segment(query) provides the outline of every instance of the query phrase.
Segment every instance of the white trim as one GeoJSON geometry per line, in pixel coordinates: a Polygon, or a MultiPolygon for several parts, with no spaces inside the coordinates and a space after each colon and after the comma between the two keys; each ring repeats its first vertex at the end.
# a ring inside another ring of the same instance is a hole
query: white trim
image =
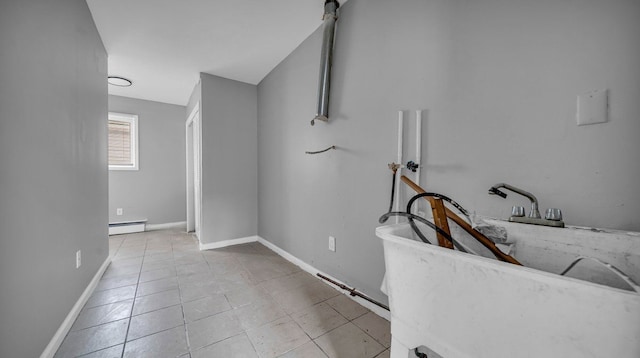
{"type": "Polygon", "coordinates": [[[113,235],[122,234],[132,233],[145,232],[145,222],[135,222],[128,224],[110,225],[108,229],[108,234],[109,236],[113,235]]]}
{"type": "Polygon", "coordinates": [[[149,220],[145,218],[146,219],[129,220],[125,220],[109,222],[109,226],[113,226],[130,224],[139,223],[145,223],[149,220]]]}
{"type": "Polygon", "coordinates": [[[73,324],[87,301],[94,291],[98,283],[111,261],[111,256],[108,256],[103,263],[94,276],[65,319],[40,356],[40,358],[52,358],[62,343],[65,337],[70,330],[73,324]]]}
{"type": "MultiPolygon", "coordinates": [[[[321,271],[301,260],[270,242],[261,237],[258,236],[258,242],[259,242],[285,259],[299,267],[303,270],[317,277],[316,274],[319,273],[335,281],[345,285],[342,281],[331,276],[321,271]]],[[[390,321],[390,312],[370,302],[359,297],[346,294],[345,291],[333,285],[325,280],[320,280],[350,298],[361,305],[367,308],[381,317],[390,321]]]]}
{"type": "Polygon", "coordinates": [[[258,236],[249,236],[249,237],[227,240],[216,242],[203,244],[203,243],[198,244],[201,251],[206,250],[215,249],[241,244],[260,241],[258,236]]]}
{"type": "Polygon", "coordinates": [[[198,102],[191,112],[187,117],[185,124],[185,152],[186,178],[186,211],[187,231],[190,232],[195,229],[195,218],[193,218],[195,209],[193,201],[194,201],[193,188],[189,188],[195,184],[192,176],[194,172],[193,167],[194,162],[190,164],[190,153],[192,157],[194,154],[189,151],[193,149],[192,141],[193,131],[190,132],[190,128],[192,124],[194,115],[195,115],[198,108],[198,102]],[[193,222],[193,228],[189,224],[193,222]]]}
{"type": "Polygon", "coordinates": [[[198,103],[197,101],[187,119],[186,126],[190,125],[193,121],[197,112],[199,112],[199,101],[198,103]]]}
{"type": "Polygon", "coordinates": [[[189,229],[188,224],[191,218],[189,214],[190,210],[191,200],[194,200],[194,222],[196,231],[195,234],[199,242],[201,241],[202,213],[202,126],[200,101],[198,101],[189,115],[185,123],[186,167],[187,171],[186,176],[187,230],[189,229]],[[197,193],[198,199],[190,198],[189,181],[193,186],[193,193],[197,193]],[[190,150],[193,152],[193,168],[188,167],[190,150]],[[192,125],[192,132],[196,131],[197,139],[194,135],[189,141],[189,130],[192,125]],[[197,144],[197,153],[195,153],[194,144],[197,144]],[[190,176],[197,173],[197,178],[190,176]],[[195,182],[199,185],[196,187],[195,182]],[[191,173],[188,172],[191,168],[191,173]]]}
{"type": "Polygon", "coordinates": [[[154,231],[158,230],[175,229],[186,229],[186,221],[182,221],[180,222],[176,222],[157,224],[147,224],[145,228],[145,231],[154,231]]]}
{"type": "Polygon", "coordinates": [[[133,114],[129,114],[112,112],[108,112],[108,120],[111,120],[130,123],[131,127],[130,138],[131,136],[131,153],[133,164],[133,166],[121,165],[108,165],[108,169],[111,170],[136,171],[139,170],[139,148],[138,141],[139,143],[138,128],[138,116],[133,114]]]}

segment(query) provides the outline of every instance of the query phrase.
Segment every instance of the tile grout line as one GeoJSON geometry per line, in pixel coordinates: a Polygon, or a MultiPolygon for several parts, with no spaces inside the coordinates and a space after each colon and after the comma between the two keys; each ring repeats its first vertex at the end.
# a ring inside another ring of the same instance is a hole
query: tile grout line
{"type": "MultiPolygon", "coordinates": [[[[370,312],[370,310],[352,319],[346,317],[335,309],[331,305],[327,304],[328,307],[346,320],[345,323],[326,332],[317,338],[325,335],[336,329],[341,327],[349,323],[351,323],[359,330],[374,341],[380,344],[385,349],[384,345],[379,342],[374,338],[353,322],[356,319],[361,317],[370,312]]],[[[300,347],[310,341],[317,347],[318,347],[323,354],[328,357],[328,355],[304,329],[300,325],[292,316],[296,312],[289,313],[285,312],[286,315],[310,340],[299,346],[293,348],[279,355],[279,357],[300,347]]],[[[325,302],[337,296],[337,295],[325,299],[309,306],[300,309],[299,312],[325,302]]],[[[284,275],[271,278],[272,279],[280,279],[295,274],[296,272],[284,274],[284,275]]],[[[244,270],[250,273],[244,263],[236,258],[236,259],[241,265],[244,270]]],[[[271,299],[276,300],[272,293],[265,291],[271,299]]],[[[278,319],[267,322],[260,326],[263,327],[277,320],[278,319]]],[[[268,279],[257,283],[255,285],[268,281],[268,279]]],[[[310,285],[317,283],[315,282],[307,284],[310,285]]],[[[292,289],[288,291],[295,290],[292,289]]],[[[250,338],[250,342],[252,342],[250,338]]]]}
{"type": "MultiPolygon", "coordinates": [[[[200,320],[215,316],[222,313],[231,311],[235,318],[235,314],[233,312],[235,309],[231,304],[225,292],[220,293],[225,299],[230,308],[231,309],[223,311],[192,321],[192,322],[196,322],[200,320]]],[[[200,347],[194,351],[192,351],[190,344],[188,342],[189,354],[194,353],[205,348],[219,343],[241,334],[245,334],[246,336],[246,331],[243,329],[241,333],[238,334],[210,344],[200,347]]],[[[214,274],[211,270],[211,264],[204,255],[201,254],[208,268],[208,273],[212,275],[214,274]]],[[[183,312],[185,319],[185,329],[187,336],[188,341],[188,331],[186,319],[186,314],[184,314],[184,304],[183,306],[183,312]]],[[[199,298],[188,302],[193,302],[199,300],[203,298],[199,298]]],[[[238,261],[234,256],[234,260],[238,261]]],[[[250,342],[251,342],[250,338],[247,336],[250,342]]],[[[182,294],[181,296],[181,303],[182,301],[182,294]]],[[[204,298],[210,297],[209,295],[204,298]]]]}
{"type": "MultiPolygon", "coordinates": [[[[303,328],[292,316],[295,312],[289,313],[283,311],[288,318],[297,325],[299,329],[303,332],[316,347],[318,347],[323,354],[328,357],[328,355],[303,328]]],[[[325,302],[334,297],[331,297],[324,300],[314,304],[308,307],[303,308],[296,312],[299,312],[309,308],[325,302]]],[[[293,348],[277,356],[280,357],[308,343],[307,341],[301,345],[293,348]]],[[[334,309],[331,305],[327,304],[329,308],[336,312],[339,315],[346,319],[348,324],[350,322],[348,318],[343,316],[341,313],[334,309]]],[[[274,278],[272,279],[280,279],[295,274],[295,272],[289,274],[274,278]]],[[[265,291],[277,304],[277,301],[272,293],[265,291]]],[[[276,319],[259,326],[262,327],[277,320],[276,319]]],[[[342,325],[324,333],[322,335],[326,334],[335,329],[344,326],[342,325]]],[[[309,284],[310,285],[316,282],[309,284]]]]}
{"type": "MultiPolygon", "coordinates": [[[[318,305],[322,303],[326,303],[328,307],[342,317],[346,319],[347,322],[343,324],[333,328],[325,332],[321,335],[315,338],[317,339],[329,333],[350,323],[351,323],[359,330],[374,341],[381,345],[384,349],[381,353],[388,349],[383,343],[379,341],[369,334],[363,329],[353,322],[357,319],[371,312],[370,310],[352,319],[350,319],[338,311],[332,306],[325,302],[337,296],[333,296],[324,300],[307,307],[303,308],[298,311],[290,313],[285,313],[292,321],[296,323],[301,330],[305,333],[310,340],[312,342],[320,349],[325,356],[329,356],[317,343],[300,325],[292,316],[293,313],[299,312],[318,305]]],[[[302,346],[302,345],[289,350],[278,356],[279,357],[302,346]]],[[[376,358],[379,354],[373,357],[376,358]]]]}
{"type": "MultiPolygon", "coordinates": [[[[182,298],[182,291],[180,283],[180,282],[181,281],[176,278],[178,285],[178,292],[180,299],[180,303],[182,314],[183,319],[184,329],[185,338],[187,346],[187,350],[189,354],[190,358],[192,352],[191,347],[191,343],[189,338],[187,320],[186,321],[186,316],[183,299],[182,298]]],[[[172,254],[175,258],[173,246],[173,242],[171,246],[172,248],[172,254]]],[[[174,262],[174,267],[175,265],[175,260],[174,262]]],[[[176,275],[177,273],[177,268],[176,270],[176,275]]],[[[208,266],[208,261],[207,264],[208,266]]]]}
{"type": "MultiPolygon", "coordinates": [[[[291,315],[291,314],[286,313],[289,317],[300,329],[310,340],[310,342],[313,342],[323,353],[324,354],[328,357],[328,356],[324,350],[316,344],[314,340],[303,328],[291,315]]],[[[280,357],[308,343],[309,342],[306,342],[301,345],[290,350],[278,356],[279,357],[280,357]]]]}
{"type": "MultiPolygon", "coordinates": [[[[124,354],[124,347],[126,344],[132,317],[134,317],[133,312],[133,306],[135,306],[135,301],[137,294],[138,285],[140,284],[139,280],[142,267],[142,262],[140,268],[138,272],[138,279],[135,285],[136,287],[132,301],[132,306],[130,311],[128,317],[127,317],[112,321],[94,325],[92,326],[83,328],[82,330],[88,329],[96,327],[125,319],[129,319],[127,330],[123,344],[123,350],[121,356],[124,354]]],[[[122,239],[117,247],[113,251],[113,256],[117,255],[120,250],[121,250],[124,243],[125,239],[122,239]]],[[[115,347],[121,343],[119,343],[114,345],[100,348],[94,351],[88,352],[83,355],[91,354],[102,350],[111,348],[115,347]]],[[[120,301],[111,302],[88,308],[94,308],[126,301],[125,299],[120,301]]],[[[101,291],[108,291],[106,290],[116,289],[129,286],[133,286],[135,284],[127,285],[109,288],[101,291]]],[[[145,251],[148,250],[148,239],[145,239],[145,251]]],[[[141,257],[144,263],[145,254],[144,253],[141,257]]],[[[124,258],[126,259],[137,258],[138,256],[124,258]]]]}
{"type": "MultiPolygon", "coordinates": [[[[144,261],[145,255],[143,254],[142,258],[142,262],[140,266],[140,269],[138,273],[138,279],[136,284],[136,288],[134,294],[134,299],[129,316],[129,321],[128,321],[126,333],[124,339],[123,346],[121,354],[121,358],[125,357],[124,356],[124,354],[127,344],[127,340],[131,323],[131,322],[133,315],[133,311],[136,304],[136,299],[137,295],[138,287],[140,283],[140,278],[142,271],[142,267],[144,263],[144,261]]],[[[148,239],[145,239],[145,251],[146,253],[148,239]]]]}
{"type": "MultiPolygon", "coordinates": [[[[180,298],[180,304],[182,313],[184,329],[185,339],[187,347],[187,354],[191,357],[192,352],[190,339],[189,334],[188,322],[187,322],[184,304],[185,303],[182,298],[182,288],[180,282],[178,278],[177,269],[176,270],[176,278],[178,285],[178,294],[180,298]]],[[[173,242],[171,245],[172,249],[172,253],[175,261],[175,251],[173,246],[173,242]]],[[[202,257],[209,268],[209,264],[205,257],[201,254],[202,257]]],[[[179,266],[176,265],[174,260],[174,266],[179,266]]],[[[191,302],[193,301],[188,301],[191,302]]]]}

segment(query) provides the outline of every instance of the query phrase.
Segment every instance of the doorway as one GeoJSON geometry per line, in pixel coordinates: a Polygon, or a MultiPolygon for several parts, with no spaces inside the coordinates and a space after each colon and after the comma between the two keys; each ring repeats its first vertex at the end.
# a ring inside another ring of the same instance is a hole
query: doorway
{"type": "Polygon", "coordinates": [[[186,161],[187,207],[187,231],[194,233],[200,241],[201,215],[201,169],[202,165],[201,160],[201,129],[199,113],[199,103],[197,103],[194,109],[189,116],[186,122],[186,152],[187,156],[186,161]]]}

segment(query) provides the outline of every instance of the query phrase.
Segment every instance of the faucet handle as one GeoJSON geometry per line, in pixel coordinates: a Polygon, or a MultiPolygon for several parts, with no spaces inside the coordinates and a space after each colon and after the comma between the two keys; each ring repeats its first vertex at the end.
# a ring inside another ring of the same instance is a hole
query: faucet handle
{"type": "Polygon", "coordinates": [[[524,207],[520,206],[514,206],[512,207],[511,216],[514,217],[523,217],[525,216],[525,212],[524,207]]]}
{"type": "Polygon", "coordinates": [[[547,208],[545,215],[545,219],[555,221],[561,221],[562,219],[562,213],[560,209],[556,208],[549,208],[548,210],[547,208]]]}

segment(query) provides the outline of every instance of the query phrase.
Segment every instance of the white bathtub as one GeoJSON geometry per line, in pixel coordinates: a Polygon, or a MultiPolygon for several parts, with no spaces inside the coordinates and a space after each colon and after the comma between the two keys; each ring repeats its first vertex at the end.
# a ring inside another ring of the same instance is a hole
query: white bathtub
{"type": "Polygon", "coordinates": [[[383,240],[388,294],[391,311],[392,358],[415,357],[412,349],[423,345],[433,352],[429,357],[459,358],[513,358],[520,357],[569,358],[573,357],[640,358],[640,295],[634,292],[554,274],[578,255],[595,256],[621,269],[637,282],[640,272],[640,237],[635,233],[607,233],[576,229],[557,229],[518,224],[504,223],[510,238],[515,244],[515,257],[529,267],[522,267],[421,243],[412,239],[413,233],[407,224],[379,227],[375,233],[383,240]],[[535,240],[535,234],[544,234],[545,239],[535,240]],[[599,248],[585,247],[584,244],[593,244],[599,248]]]}

